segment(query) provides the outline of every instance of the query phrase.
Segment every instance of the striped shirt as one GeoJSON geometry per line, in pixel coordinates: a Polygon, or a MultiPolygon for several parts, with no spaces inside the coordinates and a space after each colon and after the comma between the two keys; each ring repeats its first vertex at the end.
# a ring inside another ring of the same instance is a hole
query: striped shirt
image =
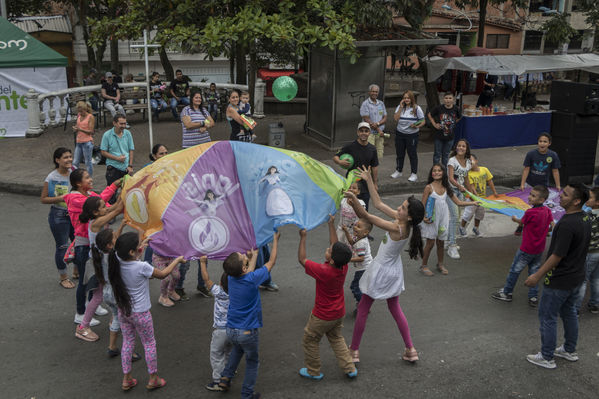
{"type": "MultiPolygon", "coordinates": [[[[416,111],[416,117],[414,114],[412,107],[407,108],[403,108],[397,125],[397,131],[401,133],[407,134],[411,134],[418,133],[419,129],[410,126],[425,118],[424,114],[420,106],[417,106],[416,111]]],[[[401,104],[396,107],[395,114],[401,109],[401,104]]]]}
{"type": "MultiPolygon", "coordinates": [[[[200,128],[187,129],[182,122],[183,137],[182,140],[182,148],[186,148],[201,144],[206,143],[211,141],[210,135],[208,131],[200,132],[200,128]]],[[[192,123],[202,123],[206,121],[208,114],[207,110],[203,107],[198,110],[196,110],[190,106],[183,107],[181,114],[181,120],[185,116],[189,116],[192,123]]]]}

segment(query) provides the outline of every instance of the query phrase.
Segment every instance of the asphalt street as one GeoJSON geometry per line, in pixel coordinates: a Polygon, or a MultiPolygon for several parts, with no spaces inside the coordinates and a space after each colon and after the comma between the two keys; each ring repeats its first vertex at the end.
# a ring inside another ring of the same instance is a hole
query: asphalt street
{"type": "MultiPolygon", "coordinates": [[[[414,366],[401,360],[404,345],[384,302],[376,302],[372,309],[360,350],[359,374],[357,380],[348,380],[339,369],[326,340],[321,345],[324,379],[319,382],[305,381],[296,373],[303,365],[301,339],[314,299],[314,280],[305,274],[296,259],[298,236],[296,226],[282,228],[280,255],[272,275],[281,291],[262,293],[264,325],[260,333],[260,367],[256,389],[266,398],[518,398],[596,398],[599,387],[599,333],[599,317],[583,311],[580,317],[579,361],[574,363],[558,358],[556,370],[543,369],[526,362],[525,356],[540,349],[537,314],[528,304],[522,277],[517,285],[512,303],[499,303],[489,297],[502,284],[521,239],[511,234],[514,226],[507,217],[489,214],[481,226],[486,237],[460,239],[462,260],[447,260],[448,276],[425,277],[417,272],[418,262],[404,257],[406,290],[399,299],[409,322],[413,340],[421,359],[414,366]]],[[[102,323],[93,329],[101,338],[95,343],[82,342],[74,337],[75,290],[61,289],[53,259],[54,243],[47,222],[48,208],[35,197],[0,193],[0,254],[0,291],[3,295],[0,334],[2,398],[110,398],[123,396],[120,387],[122,375],[119,358],[109,359],[106,354],[109,316],[99,317],[102,323]]],[[[168,383],[163,389],[149,393],[144,389],[147,373],[144,360],[133,364],[133,374],[141,384],[125,395],[131,398],[239,398],[244,366],[227,394],[209,392],[203,388],[210,379],[209,347],[212,328],[212,300],[195,295],[196,262],[186,280],[186,291],[193,294],[191,300],[168,309],[158,305],[159,283],[151,281],[154,324],[158,346],[159,371],[168,383]]],[[[308,233],[308,258],[322,261],[328,239],[326,225],[308,233]]],[[[353,271],[346,280],[346,316],[344,334],[349,345],[354,321],[351,315],[355,305],[349,287],[353,271]]],[[[375,227],[372,247],[374,256],[384,233],[375,227]]],[[[209,270],[214,277],[222,271],[220,262],[209,263],[209,270]]],[[[386,197],[388,204],[399,205],[406,195],[386,197]]],[[[434,253],[429,264],[437,262],[434,253]]]]}

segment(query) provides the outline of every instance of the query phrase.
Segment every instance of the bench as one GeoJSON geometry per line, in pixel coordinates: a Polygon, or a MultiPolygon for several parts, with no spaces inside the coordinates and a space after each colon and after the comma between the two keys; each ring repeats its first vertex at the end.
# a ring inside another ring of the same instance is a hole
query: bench
{"type": "MultiPolygon", "coordinates": [[[[121,90],[121,100],[120,102],[126,113],[129,109],[134,111],[139,110],[142,112],[142,117],[145,122],[147,107],[147,98],[146,89],[143,85],[138,87],[128,87],[121,90]]],[[[110,115],[110,112],[104,108],[102,103],[102,108],[104,116],[104,127],[106,127],[106,122],[107,114],[110,115]]]]}

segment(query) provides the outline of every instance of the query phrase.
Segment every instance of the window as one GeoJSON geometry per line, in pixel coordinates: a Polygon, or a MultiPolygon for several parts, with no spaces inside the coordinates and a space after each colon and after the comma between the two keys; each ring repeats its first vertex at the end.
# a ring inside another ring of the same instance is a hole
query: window
{"type": "Polygon", "coordinates": [[[578,33],[571,38],[567,49],[578,50],[582,49],[582,43],[584,34],[584,30],[577,30],[578,33]]]}
{"type": "Polygon", "coordinates": [[[536,50],[540,50],[543,36],[543,32],[541,31],[527,30],[529,31],[525,31],[524,43],[523,50],[526,51],[536,50]]]}
{"type": "Polygon", "coordinates": [[[449,40],[447,44],[452,45],[456,45],[457,43],[457,39],[458,35],[457,32],[438,32],[437,35],[438,37],[447,39],[449,40]]]}
{"type": "Polygon", "coordinates": [[[509,48],[509,44],[510,34],[488,34],[486,42],[486,48],[495,49],[505,49],[509,48]]]}
{"type": "Polygon", "coordinates": [[[529,12],[543,12],[538,9],[541,7],[545,7],[548,9],[556,9],[557,5],[557,1],[555,0],[531,0],[530,3],[529,8],[529,12]]]}

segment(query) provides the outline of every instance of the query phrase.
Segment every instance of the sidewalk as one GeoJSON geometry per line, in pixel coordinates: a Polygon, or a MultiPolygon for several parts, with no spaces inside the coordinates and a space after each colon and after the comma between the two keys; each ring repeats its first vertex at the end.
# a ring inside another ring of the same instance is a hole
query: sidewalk
{"type": "MultiPolygon", "coordinates": [[[[3,172],[0,178],[0,191],[4,191],[37,196],[41,191],[45,177],[53,169],[52,156],[54,149],[61,146],[73,148],[73,135],[70,124],[64,132],[62,126],[48,129],[39,138],[8,138],[0,140],[0,168],[3,172]]],[[[406,156],[404,168],[404,176],[397,179],[390,178],[391,173],[395,170],[395,153],[393,137],[386,140],[385,153],[379,167],[379,190],[384,194],[418,192],[423,190],[428,173],[432,165],[433,145],[426,132],[422,132],[419,147],[418,183],[410,183],[406,180],[409,175],[409,163],[406,156]]],[[[305,115],[271,115],[258,121],[258,126],[255,131],[258,136],[257,144],[268,144],[268,124],[281,121],[286,131],[286,149],[302,152],[333,167],[339,174],[344,174],[344,170],[335,165],[332,159],[334,152],[328,150],[311,138],[303,134],[305,115]]],[[[511,187],[519,184],[523,161],[525,153],[536,146],[522,146],[475,150],[481,165],[486,166],[494,176],[494,184],[511,187]]],[[[150,161],[148,157],[150,152],[147,121],[142,121],[140,113],[128,116],[136,148],[134,158],[134,171],[139,170],[150,161]]],[[[162,113],[160,122],[153,124],[154,142],[166,145],[170,153],[181,149],[181,124],[174,121],[170,113],[162,113]]],[[[225,121],[218,121],[210,131],[213,140],[227,140],[229,136],[229,124],[225,121]]],[[[102,190],[105,186],[105,166],[94,165],[94,190],[102,190]]],[[[99,127],[94,136],[94,142],[99,145],[103,133],[107,128],[99,127]]]]}

